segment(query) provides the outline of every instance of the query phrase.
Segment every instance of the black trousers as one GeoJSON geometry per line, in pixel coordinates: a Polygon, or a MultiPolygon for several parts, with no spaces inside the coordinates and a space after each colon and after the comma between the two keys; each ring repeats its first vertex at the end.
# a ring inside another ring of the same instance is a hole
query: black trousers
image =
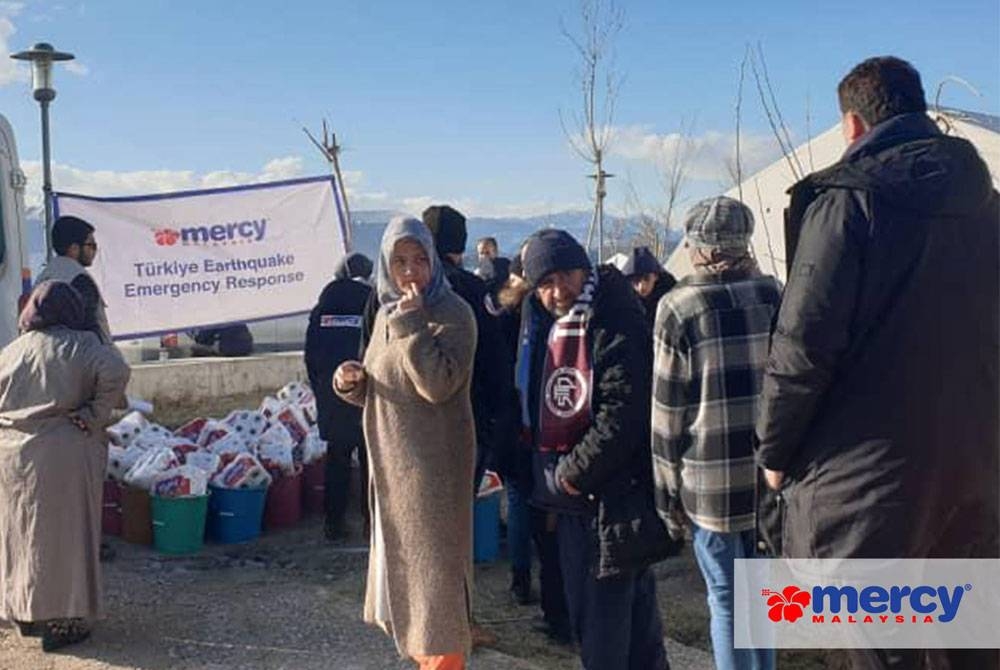
{"type": "Polygon", "coordinates": [[[339,528],[344,524],[350,493],[350,478],[353,452],[357,449],[360,468],[361,481],[359,499],[359,506],[367,526],[370,521],[367,453],[363,438],[359,440],[328,441],[327,450],[325,491],[326,525],[339,528]]]}
{"type": "Polygon", "coordinates": [[[554,630],[561,631],[570,629],[569,614],[566,601],[555,522],[556,515],[533,507],[531,509],[532,535],[540,563],[540,583],[541,607],[545,622],[554,630]]]}

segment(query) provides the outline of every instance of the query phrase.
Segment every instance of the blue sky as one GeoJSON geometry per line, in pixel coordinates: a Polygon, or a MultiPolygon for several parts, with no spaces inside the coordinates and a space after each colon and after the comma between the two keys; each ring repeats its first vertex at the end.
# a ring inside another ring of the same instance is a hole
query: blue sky
{"type": "MultiPolygon", "coordinates": [[[[303,123],[315,130],[324,116],[331,120],[346,148],[343,158],[354,207],[418,211],[431,201],[451,201],[478,215],[540,214],[588,205],[587,167],[570,151],[559,124],[559,110],[574,111],[579,105],[574,82],[575,54],[560,32],[561,19],[572,29],[578,15],[576,0],[391,2],[374,0],[168,2],[164,0],[27,2],[0,2],[0,48],[10,53],[44,40],[78,55],[72,71],[58,67],[52,115],[56,189],[92,194],[117,195],[324,173],[326,166],[299,129],[303,123]]],[[[643,201],[653,206],[662,196],[656,185],[654,165],[660,152],[671,152],[670,134],[690,122],[702,153],[695,159],[687,195],[700,195],[723,189],[725,156],[731,151],[739,65],[747,42],[762,42],[778,100],[796,139],[805,139],[806,99],[810,101],[813,134],[837,122],[835,84],[852,65],[870,55],[892,53],[907,58],[921,70],[929,96],[947,75],[959,75],[980,89],[981,99],[956,86],[946,89],[946,104],[1000,115],[1000,4],[993,0],[941,2],[715,2],[620,1],[627,18],[616,42],[615,63],[624,76],[614,124],[621,130],[607,167],[621,177],[612,184],[609,205],[617,211],[628,207],[622,184],[631,180],[643,201]]],[[[22,162],[38,193],[39,114],[23,72],[4,57],[0,69],[0,110],[15,126],[22,162]]],[[[778,153],[751,83],[744,99],[744,148],[750,164],[763,164],[778,153]]]]}

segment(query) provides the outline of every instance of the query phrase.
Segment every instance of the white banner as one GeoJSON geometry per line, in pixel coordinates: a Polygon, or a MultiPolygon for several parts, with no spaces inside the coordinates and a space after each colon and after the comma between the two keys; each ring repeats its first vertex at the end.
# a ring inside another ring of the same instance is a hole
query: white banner
{"type": "Polygon", "coordinates": [[[56,194],[56,213],[80,217],[94,225],[98,252],[90,271],[105,298],[111,330],[117,340],[221,324],[250,321],[309,312],[346,250],[343,218],[332,178],[322,177],[222,189],[122,198],[95,198],[67,193],[56,194]]]}
{"type": "Polygon", "coordinates": [[[735,561],[734,638],[735,648],[849,648],[920,649],[943,648],[1000,648],[1000,559],[740,559],[735,561]]]}

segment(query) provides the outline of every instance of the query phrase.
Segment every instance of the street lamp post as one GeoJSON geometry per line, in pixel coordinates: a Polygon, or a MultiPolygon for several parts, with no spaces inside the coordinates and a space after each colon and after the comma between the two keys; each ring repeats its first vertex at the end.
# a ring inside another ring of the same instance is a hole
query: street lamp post
{"type": "Polygon", "coordinates": [[[41,113],[43,185],[47,258],[52,256],[51,237],[53,215],[50,152],[49,114],[49,104],[57,95],[52,83],[52,62],[74,60],[74,54],[56,51],[52,45],[47,43],[37,43],[31,49],[10,55],[14,59],[32,62],[33,86],[33,98],[40,103],[41,113]]]}

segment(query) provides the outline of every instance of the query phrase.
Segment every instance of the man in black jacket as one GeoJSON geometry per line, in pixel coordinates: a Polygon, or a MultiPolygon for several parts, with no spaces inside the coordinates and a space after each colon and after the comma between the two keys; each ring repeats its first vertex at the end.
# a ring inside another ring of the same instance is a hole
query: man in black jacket
{"type": "MultiPolygon", "coordinates": [[[[997,557],[998,487],[998,361],[1000,265],[998,261],[998,198],[985,165],[970,142],[943,134],[928,116],[919,73],[908,63],[892,56],[864,60],[841,81],[838,90],[844,134],[850,145],[840,162],[794,185],[787,214],[786,253],[790,268],[764,380],[758,424],[759,458],[770,486],[782,489],[784,507],[784,554],[791,557],[848,558],[997,557]]],[[[856,656],[859,667],[916,666],[918,651],[856,656]]]]}
{"type": "Polygon", "coordinates": [[[372,290],[366,282],[372,273],[372,262],[361,253],[352,253],[343,260],[335,275],[335,279],[324,288],[310,316],[305,345],[305,361],[310,382],[317,400],[319,434],[327,443],[326,480],[325,494],[326,508],[325,533],[330,540],[342,537],[345,531],[344,522],[348,499],[352,452],[357,448],[361,471],[361,506],[367,526],[369,520],[366,451],[361,419],[361,409],[345,403],[333,392],[332,383],[333,374],[342,361],[355,359],[359,346],[363,310],[372,290]]]}
{"type": "Polygon", "coordinates": [[[477,489],[484,472],[491,465],[498,428],[497,420],[502,414],[504,401],[511,386],[512,372],[496,318],[486,311],[485,301],[488,291],[485,282],[461,266],[467,240],[466,218],[460,212],[447,205],[428,207],[423,213],[423,220],[432,233],[437,251],[442,261],[446,277],[454,291],[470,305],[475,316],[478,338],[474,361],[471,395],[475,424],[477,445],[475,479],[477,489]]]}
{"type": "Polygon", "coordinates": [[[522,400],[522,420],[533,450],[533,505],[557,513],[557,534],[567,603],[574,632],[580,642],[583,665],[588,670],[660,670],[668,666],[662,640],[662,626],[655,595],[655,580],[648,566],[665,556],[670,541],[656,512],[653,500],[650,446],[651,338],[640,303],[625,278],[612,267],[593,269],[583,248],[567,232],[545,229],[531,238],[523,254],[524,272],[535,293],[525,301],[516,383],[522,400]]]}
{"type": "Polygon", "coordinates": [[[673,275],[666,270],[647,246],[633,248],[621,269],[622,274],[631,282],[643,305],[651,331],[655,321],[657,309],[660,299],[675,286],[676,280],[673,275]]]}

